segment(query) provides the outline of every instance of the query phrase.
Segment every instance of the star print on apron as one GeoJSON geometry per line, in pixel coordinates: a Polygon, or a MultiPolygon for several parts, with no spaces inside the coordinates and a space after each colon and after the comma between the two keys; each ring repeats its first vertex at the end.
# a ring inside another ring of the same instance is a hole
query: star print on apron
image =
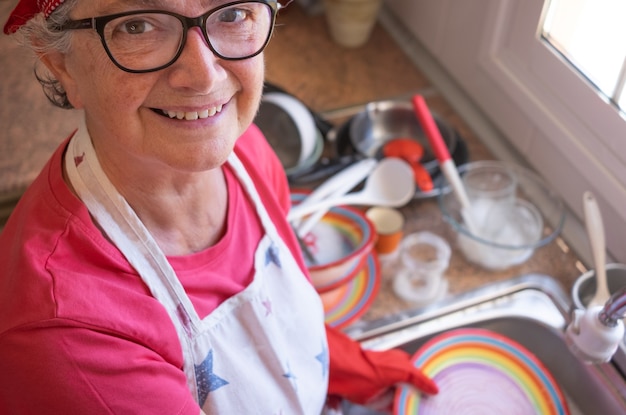
{"type": "Polygon", "coordinates": [[[102,172],[84,122],[68,145],[65,157],[65,166],[70,182],[99,225],[137,271],[154,296],[166,309],[175,327],[182,347],[187,385],[201,408],[207,413],[260,414],[320,414],[326,398],[329,360],[325,332],[323,307],[319,297],[298,266],[268,215],[246,170],[234,153],[229,156],[228,162],[253,201],[265,232],[254,256],[255,275],[249,286],[217,307],[208,317],[200,319],[164,254],[133,210],[102,172]]]}

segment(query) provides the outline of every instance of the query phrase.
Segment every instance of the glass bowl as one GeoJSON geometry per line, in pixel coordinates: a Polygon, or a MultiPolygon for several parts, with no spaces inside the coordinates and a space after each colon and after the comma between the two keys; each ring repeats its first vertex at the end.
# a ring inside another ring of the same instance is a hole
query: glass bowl
{"type": "Polygon", "coordinates": [[[486,198],[484,194],[477,198],[468,190],[471,205],[470,214],[475,224],[475,232],[470,231],[462,217],[462,209],[455,194],[451,191],[447,182],[442,183],[443,188],[438,197],[439,206],[444,219],[457,234],[457,246],[469,261],[488,269],[501,270],[524,262],[529,259],[537,248],[552,242],[561,231],[565,222],[566,211],[563,201],[553,189],[538,175],[526,168],[507,162],[484,160],[465,164],[458,167],[459,173],[466,186],[465,175],[475,176],[475,171],[497,169],[507,172],[508,177],[512,178],[514,185],[509,197],[503,199],[500,194],[497,201],[486,198]]]}

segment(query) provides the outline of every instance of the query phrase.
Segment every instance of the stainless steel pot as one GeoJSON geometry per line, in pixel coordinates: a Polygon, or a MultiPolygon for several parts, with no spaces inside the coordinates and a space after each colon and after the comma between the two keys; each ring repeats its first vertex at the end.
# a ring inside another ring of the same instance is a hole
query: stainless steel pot
{"type": "MultiPolygon", "coordinates": [[[[416,116],[411,102],[388,100],[368,103],[364,110],[355,115],[350,124],[349,136],[352,145],[357,152],[368,157],[376,157],[384,144],[389,141],[396,138],[410,138],[419,142],[425,150],[420,163],[432,174],[438,172],[438,163],[427,139],[416,116]]],[[[454,154],[457,144],[457,136],[453,128],[436,114],[432,114],[451,155],[454,154]]]]}

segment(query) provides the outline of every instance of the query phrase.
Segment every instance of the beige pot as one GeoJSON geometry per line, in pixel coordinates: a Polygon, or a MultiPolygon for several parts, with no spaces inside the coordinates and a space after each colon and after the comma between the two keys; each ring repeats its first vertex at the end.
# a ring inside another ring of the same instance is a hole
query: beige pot
{"type": "Polygon", "coordinates": [[[360,46],[366,43],[370,36],[377,19],[378,14],[382,4],[382,0],[324,0],[324,5],[326,18],[330,34],[333,40],[338,44],[342,46],[352,48],[360,46]]]}

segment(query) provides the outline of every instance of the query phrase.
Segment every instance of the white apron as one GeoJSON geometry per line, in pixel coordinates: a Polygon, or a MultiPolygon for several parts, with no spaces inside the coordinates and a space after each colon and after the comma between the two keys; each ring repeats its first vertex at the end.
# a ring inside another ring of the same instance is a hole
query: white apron
{"type": "Polygon", "coordinates": [[[254,414],[321,414],[326,396],[328,380],[328,352],[324,324],[323,307],[320,298],[305,277],[272,223],[247,172],[233,152],[228,161],[253,201],[265,232],[254,258],[255,275],[249,286],[223,303],[204,319],[200,319],[166,258],[132,209],[115,189],[101,169],[84,123],[71,140],[65,158],[66,169],[70,181],[94,218],[139,274],[154,296],[166,309],[176,329],[182,348],[188,387],[205,413],[254,414]]]}

